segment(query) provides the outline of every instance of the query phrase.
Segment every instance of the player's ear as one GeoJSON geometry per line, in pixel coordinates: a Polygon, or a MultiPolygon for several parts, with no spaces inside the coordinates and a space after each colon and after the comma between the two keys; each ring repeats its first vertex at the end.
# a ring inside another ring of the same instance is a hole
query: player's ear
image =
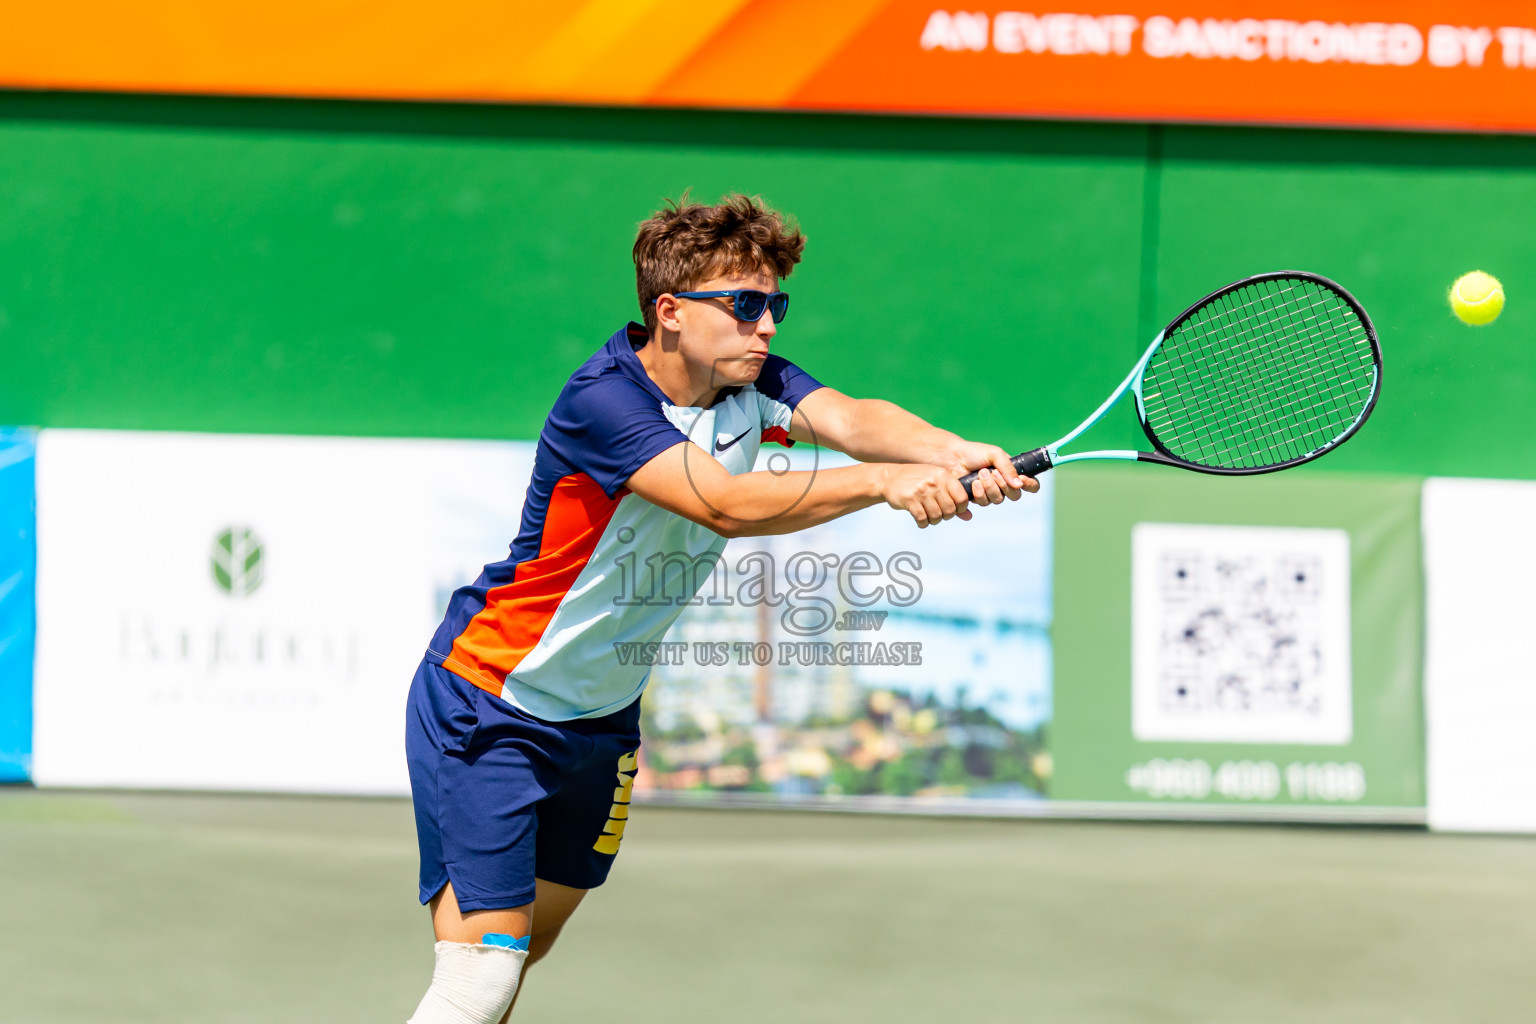
{"type": "Polygon", "coordinates": [[[680,332],[682,326],[679,317],[680,310],[682,305],[671,293],[666,293],[659,297],[656,303],[656,315],[659,326],[664,330],[675,333],[680,332]]]}

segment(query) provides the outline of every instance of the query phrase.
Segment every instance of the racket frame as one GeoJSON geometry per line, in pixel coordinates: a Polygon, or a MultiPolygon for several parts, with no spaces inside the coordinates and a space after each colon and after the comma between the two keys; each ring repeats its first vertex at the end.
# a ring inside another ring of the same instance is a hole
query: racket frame
{"type": "Polygon", "coordinates": [[[1245,277],[1211,293],[1192,304],[1170,322],[1155,338],[1120,385],[1095,411],[1074,429],[1056,442],[1020,455],[1014,460],[1017,469],[1030,475],[1028,466],[1040,472],[1065,463],[1096,459],[1146,462],[1167,465],[1209,474],[1231,476],[1256,475],[1284,470],[1313,460],[1342,444],[1357,432],[1373,410],[1379,397],[1382,372],[1382,357],[1374,325],[1360,303],[1338,283],[1315,273],[1300,271],[1275,271],[1245,277]],[[1146,367],[1167,336],[1205,306],[1231,292],[1265,280],[1309,280],[1331,291],[1344,300],[1360,321],[1370,344],[1375,368],[1371,393],[1366,403],[1348,428],[1322,446],[1286,462],[1258,467],[1227,468],[1206,466],[1180,458],[1169,451],[1148,425],[1142,395],[1143,376],[1146,367]],[[1091,428],[1115,406],[1128,390],[1132,393],[1138,421],[1155,451],[1121,450],[1100,450],[1059,455],[1057,451],[1091,428]]]}

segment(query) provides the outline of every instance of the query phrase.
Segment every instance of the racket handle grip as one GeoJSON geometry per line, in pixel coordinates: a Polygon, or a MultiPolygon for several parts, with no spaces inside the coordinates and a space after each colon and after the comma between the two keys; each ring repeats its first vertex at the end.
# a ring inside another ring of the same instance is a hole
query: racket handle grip
{"type": "MultiPolygon", "coordinates": [[[[1038,448],[1013,457],[1010,461],[1015,469],[1024,476],[1037,477],[1052,467],[1052,462],[1049,454],[1045,448],[1038,448]]],[[[978,471],[969,473],[960,478],[959,482],[969,496],[973,495],[973,486],[979,474],[978,471]]]]}

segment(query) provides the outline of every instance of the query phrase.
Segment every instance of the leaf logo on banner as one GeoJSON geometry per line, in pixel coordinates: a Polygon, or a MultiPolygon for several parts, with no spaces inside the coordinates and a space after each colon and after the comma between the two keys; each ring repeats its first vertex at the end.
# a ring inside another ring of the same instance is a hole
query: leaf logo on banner
{"type": "Polygon", "coordinates": [[[260,538],[248,527],[232,526],[218,535],[212,547],[211,563],[214,580],[221,590],[236,597],[249,595],[259,588],[264,578],[264,553],[260,538]]]}

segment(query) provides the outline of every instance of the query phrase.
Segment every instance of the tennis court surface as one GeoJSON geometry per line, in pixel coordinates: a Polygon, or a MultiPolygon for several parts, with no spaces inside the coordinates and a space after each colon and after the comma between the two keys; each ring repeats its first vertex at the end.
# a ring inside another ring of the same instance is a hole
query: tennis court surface
{"type": "MultiPolygon", "coordinates": [[[[612,881],[577,914],[553,956],[533,969],[518,1014],[527,1021],[708,1022],[1077,1022],[1081,1024],[1500,1021],[1527,1019],[1535,990],[1528,964],[1536,936],[1536,840],[1430,834],[1418,831],[921,819],[639,808],[612,881]]],[[[414,901],[415,851],[409,803],[399,800],[0,791],[0,897],[8,924],[0,941],[0,1023],[404,1021],[431,972],[430,929],[414,901]]]]}

